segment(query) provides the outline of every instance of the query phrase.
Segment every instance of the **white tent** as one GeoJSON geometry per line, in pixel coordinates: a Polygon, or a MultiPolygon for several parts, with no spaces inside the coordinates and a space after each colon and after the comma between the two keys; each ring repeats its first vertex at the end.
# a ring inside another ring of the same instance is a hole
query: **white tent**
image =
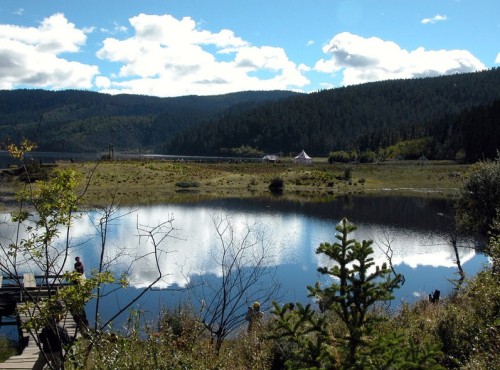
{"type": "Polygon", "coordinates": [[[304,150],[302,150],[300,154],[299,154],[294,158],[294,162],[297,163],[304,163],[308,164],[312,163],[312,158],[308,156],[304,150]]]}

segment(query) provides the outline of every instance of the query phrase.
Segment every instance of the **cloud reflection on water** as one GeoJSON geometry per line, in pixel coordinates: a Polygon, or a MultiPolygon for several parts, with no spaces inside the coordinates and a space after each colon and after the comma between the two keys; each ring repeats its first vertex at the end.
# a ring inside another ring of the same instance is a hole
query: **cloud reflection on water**
{"type": "MultiPolygon", "coordinates": [[[[241,235],[245,224],[255,225],[255,229],[266,233],[273,258],[268,260],[268,264],[277,266],[294,264],[301,265],[303,270],[314,270],[319,266],[328,265],[329,261],[314,252],[321,242],[334,242],[335,224],[338,220],[320,220],[298,214],[258,214],[242,210],[229,212],[215,207],[203,207],[195,208],[172,205],[164,206],[144,207],[131,214],[127,208],[121,211],[127,215],[120,219],[119,225],[112,227],[108,236],[107,248],[110,255],[116,255],[125,248],[140,254],[146,246],[137,238],[136,222],[153,226],[165,220],[170,216],[174,216],[175,238],[168,238],[163,246],[169,253],[160,260],[162,270],[168,274],[157,287],[163,288],[175,286],[180,287],[186,286],[186,274],[202,275],[207,274],[219,275],[218,265],[212,254],[219,246],[211,216],[224,213],[230,216],[237,235],[241,235]]],[[[373,245],[375,263],[380,264],[387,260],[383,252],[378,246],[385,232],[392,238],[391,246],[394,252],[393,261],[395,266],[404,264],[414,269],[420,266],[445,267],[455,267],[455,258],[453,250],[440,235],[433,235],[425,232],[399,228],[385,228],[377,225],[360,223],[357,231],[351,236],[359,241],[370,239],[376,241],[373,245]]],[[[145,287],[156,275],[153,259],[142,260],[132,271],[131,282],[134,287],[145,287]]],[[[87,262],[88,267],[98,259],[98,249],[90,243],[79,252],[87,262]]],[[[83,218],[75,223],[73,236],[85,236],[92,228],[88,218],[83,218]]],[[[461,249],[460,257],[463,264],[476,255],[472,249],[461,249]]],[[[133,256],[123,257],[122,262],[126,265],[131,262],[133,256]]]]}
{"type": "MultiPolygon", "coordinates": [[[[376,265],[388,260],[378,245],[383,246],[384,235],[390,236],[393,253],[392,261],[395,266],[413,277],[420,285],[413,287],[414,291],[431,284],[425,279],[435,279],[435,272],[429,275],[428,268],[454,268],[456,264],[453,250],[443,237],[446,226],[438,225],[442,218],[432,219],[432,215],[442,211],[442,204],[423,200],[416,202],[401,200],[385,205],[393,200],[366,198],[326,204],[251,203],[254,201],[221,202],[141,207],[137,209],[120,208],[107,234],[107,261],[121,254],[120,263],[114,267],[118,275],[138,256],[151,249],[151,244],[138,237],[137,225],[155,226],[173,217],[175,230],[161,247],[166,253],[161,256],[160,263],[162,271],[166,274],[156,288],[172,288],[185,287],[192,276],[212,275],[219,276],[219,266],[213,255],[220,247],[211,217],[215,215],[229,215],[237,236],[242,235],[245,225],[254,225],[255,230],[265,234],[269,254],[268,265],[279,267],[280,275],[284,279],[283,289],[297,289],[292,284],[304,286],[314,283],[318,278],[317,267],[327,265],[332,262],[314,252],[321,242],[335,242],[335,226],[344,214],[359,227],[351,236],[359,241],[372,239],[376,265]]],[[[65,267],[68,271],[73,269],[73,257],[77,255],[82,257],[88,272],[98,264],[100,252],[100,240],[95,224],[98,213],[92,212],[75,221],[71,234],[73,249],[65,267]]],[[[131,271],[131,285],[136,288],[147,286],[158,275],[153,258],[145,258],[135,263],[131,271]]],[[[460,255],[462,265],[473,259],[477,254],[471,249],[461,248],[460,255]]],[[[0,224],[0,235],[13,235],[12,225],[0,224]]]]}

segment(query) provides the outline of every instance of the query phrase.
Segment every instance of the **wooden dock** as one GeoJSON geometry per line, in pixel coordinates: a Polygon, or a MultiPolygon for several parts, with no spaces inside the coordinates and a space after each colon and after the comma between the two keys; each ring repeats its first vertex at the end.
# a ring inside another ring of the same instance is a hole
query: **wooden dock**
{"type": "MultiPolygon", "coordinates": [[[[0,363],[0,369],[8,369],[12,370],[17,369],[21,370],[24,369],[32,369],[35,363],[41,354],[40,355],[40,350],[36,343],[35,337],[34,339],[32,335],[23,329],[23,335],[27,340],[27,345],[24,349],[20,355],[12,356],[9,359],[2,363],[0,363]]],[[[74,338],[77,333],[77,326],[72,316],[68,313],[64,319],[60,322],[68,331],[70,338],[74,338]]]]}
{"type": "MultiPolygon", "coordinates": [[[[33,338],[40,333],[31,333],[24,329],[23,325],[30,317],[19,314],[17,308],[29,301],[35,301],[42,300],[48,296],[52,295],[58,289],[69,284],[60,282],[56,284],[52,281],[50,285],[44,286],[36,283],[42,278],[47,279],[39,276],[25,276],[17,278],[17,282],[22,281],[23,287],[19,284],[9,284],[1,285],[0,290],[0,320],[5,317],[16,318],[10,322],[0,321],[0,325],[17,325],[19,332],[19,340],[22,347],[22,353],[11,357],[0,365],[0,369],[33,369],[33,368],[40,355],[40,349],[37,344],[37,338],[33,338]]],[[[70,338],[78,337],[77,325],[69,311],[60,323],[67,329],[70,338]]]]}

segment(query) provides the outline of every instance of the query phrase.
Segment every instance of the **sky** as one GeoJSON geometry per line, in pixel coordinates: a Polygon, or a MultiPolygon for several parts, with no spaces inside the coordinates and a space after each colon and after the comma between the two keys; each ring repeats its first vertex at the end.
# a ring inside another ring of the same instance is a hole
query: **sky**
{"type": "Polygon", "coordinates": [[[500,0],[84,0],[0,0],[0,89],[90,90],[113,94],[124,93],[168,97],[190,95],[212,95],[251,90],[289,90],[307,93],[327,89],[381,80],[417,78],[478,71],[500,66],[500,0]]]}

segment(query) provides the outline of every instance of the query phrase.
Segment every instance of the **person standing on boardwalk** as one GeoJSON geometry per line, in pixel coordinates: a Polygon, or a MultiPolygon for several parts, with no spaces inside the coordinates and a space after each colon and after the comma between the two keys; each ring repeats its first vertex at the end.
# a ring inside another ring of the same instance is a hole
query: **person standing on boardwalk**
{"type": "Polygon", "coordinates": [[[84,266],[82,262],[81,261],[79,256],[77,256],[76,258],[75,256],[75,261],[74,268],[76,272],[83,275],[84,273],[84,266]]]}
{"type": "Polygon", "coordinates": [[[41,350],[39,357],[32,368],[35,370],[42,370],[47,363],[50,363],[52,369],[62,369],[64,356],[63,353],[64,346],[70,344],[70,338],[67,329],[60,323],[61,319],[61,315],[57,315],[55,319],[50,320],[43,328],[39,336],[41,346],[41,350]]]}
{"type": "MultiPolygon", "coordinates": [[[[88,328],[88,321],[85,310],[85,306],[84,308],[78,310],[74,310],[71,312],[74,320],[76,323],[79,329],[82,333],[86,332],[88,328]]],[[[74,270],[81,276],[75,281],[77,284],[78,280],[81,284],[85,279],[84,272],[84,266],[79,256],[75,257],[74,270]]]]}

